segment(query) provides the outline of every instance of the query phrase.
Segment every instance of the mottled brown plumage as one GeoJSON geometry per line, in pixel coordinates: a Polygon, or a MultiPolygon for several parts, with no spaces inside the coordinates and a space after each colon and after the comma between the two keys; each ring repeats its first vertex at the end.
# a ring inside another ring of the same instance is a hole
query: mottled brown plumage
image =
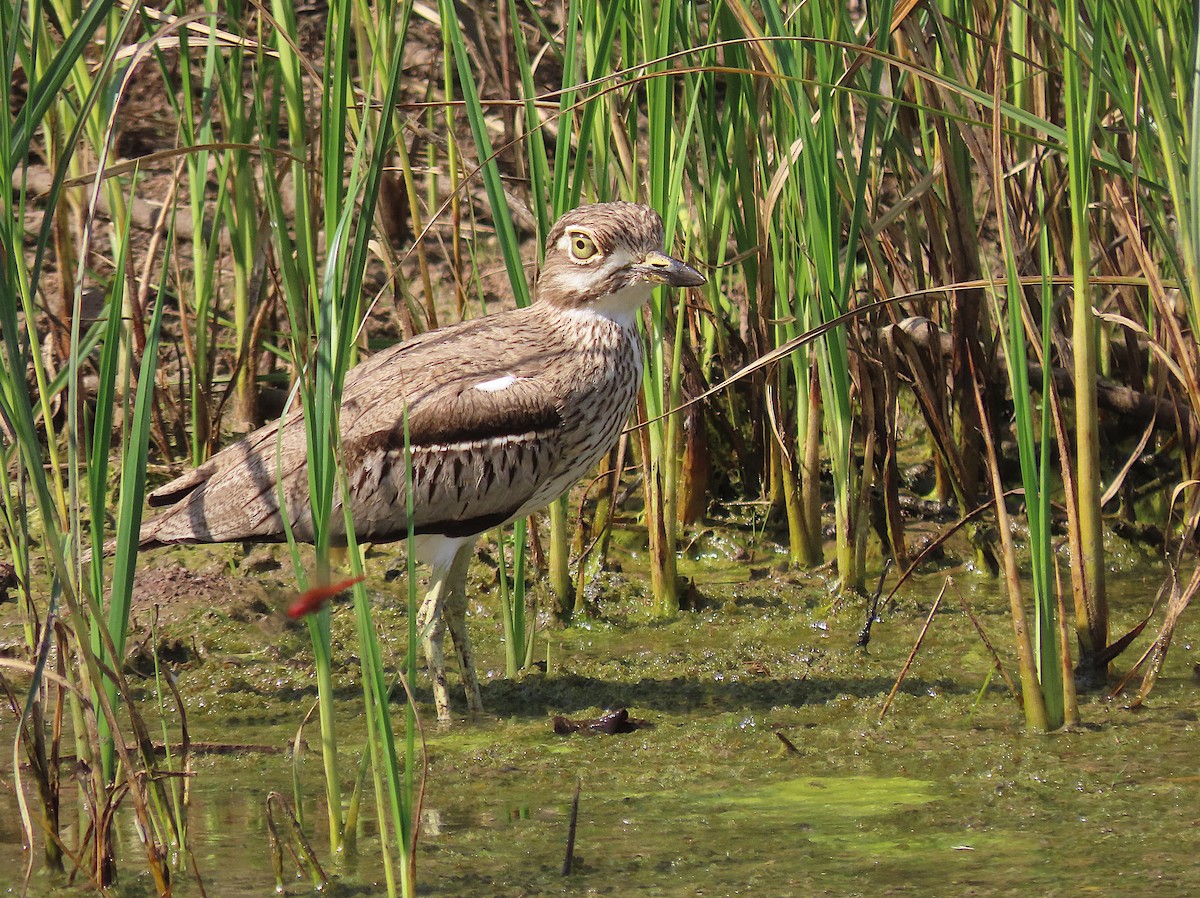
{"type": "MultiPolygon", "coordinates": [[[[642,349],[635,323],[637,312],[656,284],[687,286],[704,283],[698,272],[661,253],[662,223],[655,211],[637,204],[613,203],[581,207],[563,216],[550,232],[533,305],[450,326],[415,337],[371,357],[347,374],[340,417],[341,445],[356,536],[360,541],[391,541],[407,537],[405,415],[409,432],[417,555],[433,568],[432,587],[421,614],[439,718],[450,716],[441,648],[443,604],[456,645],[471,711],[480,707],[464,622],[466,565],[478,534],[543,508],[578,481],[614,443],[634,404],[642,369],[642,349]]],[[[312,540],[303,415],[297,411],[219,452],[210,461],[150,494],[150,505],[172,507],[141,528],[142,548],[181,543],[283,540],[279,494],[297,539],[312,540]]],[[[342,527],[343,515],[335,508],[334,527],[342,527]]]]}

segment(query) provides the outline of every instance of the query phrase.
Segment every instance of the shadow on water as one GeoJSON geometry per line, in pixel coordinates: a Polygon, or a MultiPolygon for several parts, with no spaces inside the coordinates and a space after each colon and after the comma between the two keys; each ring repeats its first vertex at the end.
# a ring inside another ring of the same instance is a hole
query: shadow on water
{"type": "MultiPolygon", "coordinates": [[[[530,717],[541,717],[553,713],[567,713],[594,708],[636,707],[665,713],[714,712],[746,710],[756,711],[821,704],[841,698],[884,700],[895,680],[874,675],[859,679],[818,676],[799,678],[756,677],[737,680],[734,676],[705,679],[697,677],[644,678],[629,682],[572,673],[557,673],[551,676],[534,672],[513,679],[497,678],[481,682],[481,691],[487,715],[530,717]]],[[[277,703],[284,715],[291,715],[290,706],[317,698],[315,687],[278,686],[274,688],[248,680],[236,681],[224,687],[225,694],[250,693],[270,703],[277,703]]],[[[899,690],[901,695],[917,696],[937,694],[966,696],[978,689],[948,678],[929,679],[913,675],[905,679],[899,690]]],[[[335,698],[351,703],[361,698],[361,690],[351,686],[335,690],[335,698]]],[[[426,685],[418,685],[413,691],[418,703],[432,707],[432,690],[426,685]]],[[[456,712],[465,712],[465,706],[452,681],[452,706],[456,712]]],[[[402,705],[398,692],[393,692],[393,705],[402,705]]]]}
{"type": "MultiPolygon", "coordinates": [[[[857,679],[816,676],[801,678],[754,678],[733,682],[695,677],[645,678],[628,683],[569,673],[550,676],[534,674],[513,680],[497,678],[480,686],[488,713],[534,717],[554,713],[569,713],[592,708],[634,707],[666,713],[765,711],[777,708],[821,704],[843,697],[884,700],[893,685],[893,680],[875,676],[857,679]]],[[[962,683],[943,678],[933,681],[918,677],[905,678],[899,693],[912,696],[928,695],[934,692],[953,695],[971,695],[975,690],[962,683]]]]}

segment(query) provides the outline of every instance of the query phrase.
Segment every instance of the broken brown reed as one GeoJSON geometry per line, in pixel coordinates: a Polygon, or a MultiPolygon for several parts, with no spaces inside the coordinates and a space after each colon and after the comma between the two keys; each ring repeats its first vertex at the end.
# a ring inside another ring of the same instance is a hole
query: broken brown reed
{"type": "Polygon", "coordinates": [[[277,889],[281,894],[284,890],[283,873],[283,850],[285,846],[297,868],[307,873],[315,889],[322,890],[329,884],[329,878],[321,866],[316,853],[304,833],[300,822],[282,793],[271,791],[265,800],[266,820],[277,889]],[[273,808],[277,808],[288,825],[290,840],[286,841],[280,838],[273,808]]]}
{"type": "Polygon", "coordinates": [[[888,711],[902,683],[916,656],[939,608],[948,586],[952,582],[952,578],[947,577],[933,604],[915,643],[899,673],[893,686],[879,713],[878,721],[881,722],[888,711]]]}
{"type": "Polygon", "coordinates": [[[1120,680],[1106,695],[1109,700],[1114,699],[1124,691],[1128,685],[1149,660],[1138,694],[1128,703],[1131,708],[1141,707],[1154,687],[1159,676],[1178,621],[1194,595],[1200,590],[1200,565],[1193,569],[1187,588],[1180,588],[1177,568],[1172,565],[1164,582],[1161,586],[1149,614],[1134,629],[1139,634],[1166,595],[1167,607],[1163,622],[1154,640],[1120,680]]]}
{"type": "Polygon", "coordinates": [[[993,661],[993,667],[997,670],[1020,707],[1022,702],[1020,690],[1005,668],[998,653],[992,644],[979,620],[955,583],[951,580],[955,594],[964,612],[974,627],[982,642],[993,661]]]}
{"type": "Polygon", "coordinates": [[[1059,641],[1059,657],[1063,694],[1063,729],[1077,728],[1081,721],[1070,648],[1070,632],[1059,567],[1056,559],[1053,565],[1055,584],[1055,597],[1057,605],[1057,637],[1059,641]]]}
{"type": "MultiPolygon", "coordinates": [[[[76,775],[83,793],[89,796],[86,807],[90,820],[75,854],[67,853],[58,833],[48,833],[46,837],[75,862],[71,877],[83,869],[99,891],[111,884],[116,873],[112,834],[117,807],[128,795],[138,824],[136,830],[144,851],[154,887],[159,895],[170,895],[172,877],[168,862],[169,852],[158,836],[160,830],[151,823],[155,808],[172,807],[165,792],[164,773],[157,768],[154,749],[144,720],[121,670],[100,663],[76,634],[70,634],[61,622],[55,621],[60,641],[73,640],[85,656],[93,681],[101,675],[114,679],[134,736],[130,747],[120,738],[113,743],[124,780],[107,783],[98,765],[76,764],[76,775]],[[92,863],[87,861],[87,845],[91,842],[92,863]]],[[[47,670],[44,665],[6,659],[2,665],[54,684],[60,689],[81,696],[79,687],[71,683],[64,673],[47,670]]],[[[26,838],[31,847],[35,838],[32,819],[25,800],[20,764],[14,759],[15,792],[26,838]]],[[[104,690],[96,690],[94,714],[106,718],[116,733],[117,712],[104,690]]],[[[176,829],[177,820],[168,813],[163,822],[176,847],[182,844],[182,834],[176,829]]],[[[61,710],[55,713],[55,737],[52,757],[56,758],[61,730],[61,710]]],[[[24,738],[33,722],[18,711],[18,725],[24,738]]],[[[45,789],[48,771],[38,771],[39,763],[32,764],[41,789],[45,789]]],[[[100,628],[100,635],[109,647],[110,657],[115,657],[108,631],[100,628]]],[[[95,720],[89,721],[89,738],[96,740],[96,725],[95,720]]],[[[49,830],[50,817],[42,817],[43,830],[49,830]]],[[[32,875],[32,851],[26,877],[32,875]]]]}

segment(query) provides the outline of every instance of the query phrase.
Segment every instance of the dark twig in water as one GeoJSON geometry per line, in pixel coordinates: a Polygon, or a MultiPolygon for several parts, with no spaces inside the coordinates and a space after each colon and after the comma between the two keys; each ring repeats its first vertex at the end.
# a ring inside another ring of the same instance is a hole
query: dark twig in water
{"type": "Polygon", "coordinates": [[[801,753],[798,748],[794,745],[789,738],[780,731],[776,730],[775,734],[789,754],[801,755],[801,753]]]}
{"type": "Polygon", "coordinates": [[[565,857],[561,873],[565,877],[571,874],[574,856],[574,852],[581,788],[581,779],[577,779],[570,817],[565,857]]]}
{"type": "Polygon", "coordinates": [[[903,680],[911,666],[936,613],[948,586],[954,581],[948,576],[932,607],[912,649],[895,682],[892,689],[882,707],[878,718],[880,723],[885,716],[901,685],[903,680]]]}
{"type": "Polygon", "coordinates": [[[893,559],[888,557],[880,574],[877,588],[873,596],[868,609],[867,617],[856,644],[860,647],[865,647],[869,644],[872,625],[876,620],[886,577],[893,564],[893,559]]]}

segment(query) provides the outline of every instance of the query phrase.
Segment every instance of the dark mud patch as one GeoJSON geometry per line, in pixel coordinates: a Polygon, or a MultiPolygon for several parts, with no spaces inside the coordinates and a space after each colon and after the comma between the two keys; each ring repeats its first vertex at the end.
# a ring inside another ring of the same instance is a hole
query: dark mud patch
{"type": "Polygon", "coordinates": [[[282,661],[290,664],[305,642],[301,627],[285,615],[290,589],[275,576],[233,569],[227,562],[213,558],[206,550],[187,550],[187,559],[172,558],[156,566],[143,566],[135,576],[125,667],[127,674],[143,677],[154,676],[156,658],[159,665],[167,665],[178,672],[216,662],[219,667],[270,666],[282,661]]]}
{"type": "Polygon", "coordinates": [[[274,608],[263,585],[253,577],[210,570],[192,570],[176,563],[161,567],[143,568],[135,576],[132,615],[135,626],[147,625],[146,618],[156,615],[160,624],[176,624],[188,619],[198,609],[214,611],[241,622],[253,622],[277,614],[282,616],[282,610],[274,608]]]}

